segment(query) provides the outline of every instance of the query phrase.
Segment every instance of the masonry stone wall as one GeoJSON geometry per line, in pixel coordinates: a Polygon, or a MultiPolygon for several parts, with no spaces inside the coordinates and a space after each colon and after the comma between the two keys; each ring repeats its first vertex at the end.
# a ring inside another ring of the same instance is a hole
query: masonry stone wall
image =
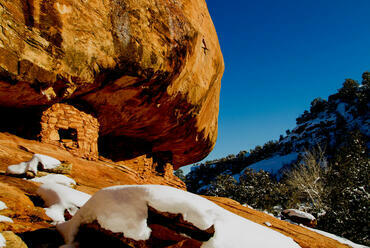
{"type": "Polygon", "coordinates": [[[41,119],[41,131],[40,136],[42,142],[57,145],[69,151],[77,156],[91,160],[98,160],[98,147],[97,145],[99,129],[99,124],[96,118],[91,115],[81,111],[70,105],[57,103],[52,106],[43,112],[41,119]]]}

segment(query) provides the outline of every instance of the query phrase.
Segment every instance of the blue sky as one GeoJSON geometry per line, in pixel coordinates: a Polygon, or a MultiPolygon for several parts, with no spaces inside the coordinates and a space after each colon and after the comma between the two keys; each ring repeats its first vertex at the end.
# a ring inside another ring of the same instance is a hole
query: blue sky
{"type": "Polygon", "coordinates": [[[370,20],[369,16],[370,0],[278,0],[236,0],[232,1],[216,0],[206,0],[207,4],[217,32],[225,62],[225,71],[222,81],[220,103],[218,140],[214,149],[205,160],[210,160],[237,153],[241,150],[248,150],[269,140],[276,139],[288,129],[295,127],[295,118],[310,106],[310,102],[317,97],[326,98],[340,88],[345,78],[352,78],[361,82],[361,73],[370,69],[370,20]]]}

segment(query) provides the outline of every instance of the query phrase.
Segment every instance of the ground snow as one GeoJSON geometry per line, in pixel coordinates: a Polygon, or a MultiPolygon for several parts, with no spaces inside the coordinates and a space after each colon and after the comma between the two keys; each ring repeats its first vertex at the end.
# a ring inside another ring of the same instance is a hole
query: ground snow
{"type": "Polygon", "coordinates": [[[56,174],[50,174],[45,176],[31,179],[31,181],[32,181],[45,184],[48,183],[55,183],[63,185],[68,187],[72,187],[77,184],[76,183],[75,180],[64,175],[56,174]]]}
{"type": "Polygon", "coordinates": [[[52,169],[59,166],[61,163],[60,161],[54,158],[45,155],[39,154],[34,154],[31,160],[27,162],[22,162],[18,164],[8,166],[6,173],[8,174],[19,175],[25,174],[28,171],[30,171],[37,175],[38,168],[38,165],[41,164],[42,168],[45,169],[52,169]]]}
{"type": "Polygon", "coordinates": [[[6,247],[6,241],[2,234],[0,232],[0,248],[6,247]]]}
{"type": "Polygon", "coordinates": [[[356,248],[368,248],[368,247],[363,245],[357,244],[349,240],[324,231],[312,228],[311,228],[304,226],[306,228],[310,230],[318,233],[324,236],[328,237],[337,241],[343,244],[345,244],[351,247],[356,248]]]}
{"type": "Polygon", "coordinates": [[[1,201],[0,202],[0,210],[8,209],[7,208],[7,207],[5,203],[1,201]]]}
{"type": "Polygon", "coordinates": [[[210,201],[197,195],[187,192],[166,186],[154,185],[129,185],[125,186],[116,186],[103,189],[97,192],[74,216],[70,221],[57,225],[57,229],[61,232],[64,237],[67,244],[72,244],[77,233],[80,224],[93,222],[95,219],[103,228],[113,232],[124,233],[125,237],[137,240],[147,240],[150,236],[151,230],[147,225],[147,221],[148,205],[161,212],[169,212],[175,214],[182,214],[185,220],[192,223],[199,228],[204,230],[214,225],[215,229],[215,236],[208,241],[204,243],[202,247],[210,248],[211,247],[219,248],[258,247],[271,247],[280,248],[299,247],[292,239],[283,235],[264,226],[260,225],[229,212],[210,201]]]}
{"type": "Polygon", "coordinates": [[[47,215],[56,223],[60,223],[65,221],[64,214],[66,209],[71,215],[74,215],[80,207],[84,205],[90,198],[91,196],[85,193],[75,190],[63,185],[56,183],[48,183],[41,185],[37,191],[37,194],[45,201],[45,205],[49,208],[45,208],[47,215]]]}
{"type": "Polygon", "coordinates": [[[8,222],[13,223],[13,220],[11,218],[1,215],[0,216],[0,222],[8,222]]]}

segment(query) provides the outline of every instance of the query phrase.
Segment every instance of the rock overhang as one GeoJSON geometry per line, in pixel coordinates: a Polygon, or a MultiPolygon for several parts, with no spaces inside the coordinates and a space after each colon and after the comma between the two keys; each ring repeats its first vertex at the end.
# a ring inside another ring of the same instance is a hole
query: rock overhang
{"type": "Polygon", "coordinates": [[[93,0],[85,3],[71,0],[35,1],[18,1],[10,3],[4,1],[0,12],[3,18],[0,23],[4,31],[0,36],[2,56],[0,55],[1,80],[0,85],[0,105],[22,108],[32,106],[49,106],[57,102],[79,101],[89,106],[96,114],[100,124],[100,143],[107,147],[103,150],[119,160],[131,155],[150,153],[167,154],[165,159],[170,159],[175,168],[201,160],[210,152],[215,143],[217,135],[217,124],[220,84],[224,66],[222,55],[215,30],[204,0],[165,1],[129,1],[113,0],[109,1],[93,0]],[[132,150],[127,153],[127,145],[132,150]]]}

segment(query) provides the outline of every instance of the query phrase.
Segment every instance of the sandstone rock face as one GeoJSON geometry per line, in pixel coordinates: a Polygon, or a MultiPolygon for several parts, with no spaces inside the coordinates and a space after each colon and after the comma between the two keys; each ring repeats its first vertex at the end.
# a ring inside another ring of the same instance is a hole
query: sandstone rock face
{"type": "Polygon", "coordinates": [[[87,1],[67,0],[0,0],[0,107],[13,107],[22,108],[44,106],[50,106],[57,102],[68,101],[72,104],[77,102],[90,108],[97,116],[100,126],[101,143],[116,160],[148,153],[158,154],[158,158],[163,160],[162,155],[177,167],[198,161],[210,152],[216,142],[220,83],[224,67],[223,60],[216,33],[204,0],[138,0],[91,0],[87,1]]]}
{"type": "Polygon", "coordinates": [[[27,246],[22,240],[22,239],[12,232],[10,231],[4,231],[6,232],[1,232],[6,241],[6,247],[11,248],[27,248],[27,246]]]}

